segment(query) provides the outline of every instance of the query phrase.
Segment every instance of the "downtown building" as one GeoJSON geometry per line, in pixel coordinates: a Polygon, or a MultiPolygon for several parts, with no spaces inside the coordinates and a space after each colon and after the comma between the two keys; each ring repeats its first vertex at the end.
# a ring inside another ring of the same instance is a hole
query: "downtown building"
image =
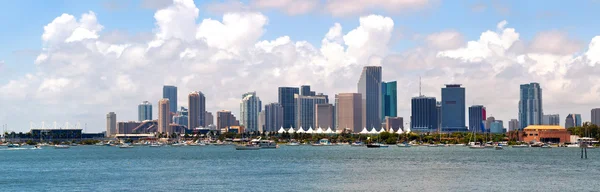
{"type": "Polygon", "coordinates": [[[495,117],[491,116],[486,119],[485,120],[485,132],[489,133],[490,132],[491,124],[496,121],[495,117]]]}
{"type": "Polygon", "coordinates": [[[430,97],[421,96],[417,97],[413,97],[411,100],[411,120],[410,124],[411,131],[422,132],[433,132],[437,131],[438,125],[438,115],[436,99],[435,97],[430,97]]]}
{"type": "Polygon", "coordinates": [[[160,133],[170,133],[169,127],[171,123],[171,119],[170,104],[170,100],[168,99],[162,98],[164,99],[159,100],[158,107],[158,127],[157,131],[160,133]]]}
{"type": "Polygon", "coordinates": [[[199,92],[195,91],[197,92],[191,92],[188,96],[188,105],[189,109],[188,122],[188,128],[193,129],[200,127],[204,127],[206,126],[205,122],[206,108],[205,97],[203,93],[199,92]]]}
{"type": "Polygon", "coordinates": [[[189,114],[188,109],[184,108],[185,107],[180,107],[180,109],[173,117],[173,123],[179,125],[189,128],[188,124],[189,122],[189,114]]]}
{"type": "Polygon", "coordinates": [[[466,118],[465,99],[466,101],[465,90],[460,84],[448,84],[443,88],[441,90],[442,95],[441,110],[441,132],[466,132],[467,130],[465,120],[466,118]]]}
{"type": "Polygon", "coordinates": [[[116,113],[112,112],[110,112],[106,115],[107,121],[106,128],[106,132],[105,137],[113,137],[116,133],[117,135],[117,124],[116,113]]]}
{"type": "Polygon", "coordinates": [[[496,120],[492,122],[491,122],[489,130],[490,130],[490,133],[497,134],[501,134],[506,132],[505,128],[504,130],[503,121],[501,120],[496,120]]]}
{"type": "Polygon", "coordinates": [[[596,108],[591,110],[591,124],[593,124],[597,126],[600,126],[600,108],[596,108]]]}
{"type": "Polygon", "coordinates": [[[281,104],[277,103],[271,103],[266,105],[265,106],[265,110],[260,114],[263,114],[264,122],[264,127],[263,131],[266,132],[274,132],[278,131],[282,126],[283,128],[283,122],[284,110],[281,104]]]}
{"type": "Polygon", "coordinates": [[[212,113],[207,111],[205,113],[205,122],[206,126],[213,125],[214,125],[214,118],[212,113]]]}
{"type": "Polygon", "coordinates": [[[320,127],[324,129],[331,128],[335,128],[334,125],[334,107],[332,104],[326,103],[322,103],[324,104],[316,104],[316,109],[315,118],[316,124],[315,128],[319,128],[320,127]]]}
{"type": "Polygon", "coordinates": [[[582,126],[581,114],[568,114],[565,120],[565,128],[580,127],[582,126]]]}
{"type": "Polygon", "coordinates": [[[514,131],[519,129],[520,124],[518,120],[516,119],[511,119],[509,122],[509,127],[508,131],[514,131]]]}
{"type": "Polygon", "coordinates": [[[245,131],[254,132],[259,130],[259,115],[262,110],[262,103],[260,99],[256,94],[256,92],[249,92],[242,95],[242,100],[240,104],[240,116],[241,126],[244,126],[245,131]]]}
{"type": "Polygon", "coordinates": [[[323,104],[327,103],[327,99],[324,95],[308,96],[304,96],[296,94],[295,97],[296,105],[296,125],[306,130],[310,127],[316,127],[316,121],[315,117],[316,111],[316,104],[323,104]]]}
{"type": "Polygon", "coordinates": [[[395,132],[397,132],[400,130],[404,130],[403,122],[403,118],[401,117],[394,117],[386,116],[385,119],[385,130],[389,132],[392,130],[395,132]]]}
{"type": "Polygon", "coordinates": [[[297,127],[296,124],[296,111],[295,107],[296,103],[294,95],[299,94],[299,88],[295,87],[279,87],[278,90],[278,103],[282,106],[283,110],[283,125],[281,125],[285,128],[297,127]]]}
{"type": "Polygon", "coordinates": [[[551,114],[547,115],[543,115],[542,125],[560,125],[560,118],[559,114],[551,114]]]}
{"type": "Polygon", "coordinates": [[[382,108],[381,117],[384,122],[385,121],[385,117],[396,117],[397,115],[397,85],[396,81],[391,81],[393,82],[382,82],[381,91],[382,89],[382,103],[381,110],[382,108]]]}
{"type": "Polygon", "coordinates": [[[231,112],[231,111],[226,110],[222,110],[217,112],[217,125],[216,125],[218,130],[224,129],[228,129],[232,126],[239,126],[239,122],[236,118],[231,112]]]}
{"type": "Polygon", "coordinates": [[[486,116],[486,108],[482,105],[474,105],[470,107],[469,108],[469,131],[474,132],[478,132],[480,133],[485,132],[486,128],[483,125],[484,120],[485,122],[486,116]]]}
{"type": "Polygon", "coordinates": [[[519,131],[530,125],[541,125],[543,122],[542,94],[542,89],[538,83],[532,83],[528,84],[521,84],[520,87],[519,115],[519,123],[520,121],[519,131]]]}
{"type": "Polygon", "coordinates": [[[173,114],[177,112],[177,88],[176,86],[164,85],[163,88],[163,97],[164,99],[168,99],[170,104],[169,105],[169,112],[173,113],[173,114]]]}
{"type": "Polygon", "coordinates": [[[152,120],[152,105],[151,103],[147,101],[143,101],[142,103],[138,105],[138,121],[143,122],[141,121],[152,120]]]}
{"type": "Polygon", "coordinates": [[[382,84],[382,66],[364,66],[360,78],[357,84],[358,90],[362,97],[363,112],[362,113],[363,122],[363,126],[369,129],[374,128],[380,128],[383,120],[382,115],[382,111],[381,107],[382,103],[382,90],[381,92],[382,84]]]}
{"type": "Polygon", "coordinates": [[[354,133],[358,133],[362,130],[363,126],[362,119],[363,121],[362,114],[363,110],[362,109],[362,98],[361,94],[357,93],[340,93],[335,95],[335,129],[336,131],[348,129],[354,133]]]}

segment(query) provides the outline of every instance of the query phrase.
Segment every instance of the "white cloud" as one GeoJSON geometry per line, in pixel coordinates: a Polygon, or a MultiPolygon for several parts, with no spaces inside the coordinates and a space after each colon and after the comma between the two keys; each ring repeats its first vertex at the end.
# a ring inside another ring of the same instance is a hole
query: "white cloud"
{"type": "Polygon", "coordinates": [[[260,13],[254,13],[246,12],[244,13],[228,13],[223,16],[222,22],[210,19],[204,19],[198,28],[195,37],[198,39],[204,39],[209,46],[217,47],[223,49],[231,50],[236,52],[253,44],[261,37],[264,32],[264,26],[268,23],[268,19],[260,13]]]}
{"type": "Polygon", "coordinates": [[[54,44],[65,42],[69,42],[80,41],[86,39],[95,39],[99,37],[97,33],[103,29],[102,25],[98,24],[95,13],[91,11],[87,13],[82,14],[81,18],[77,22],[74,16],[67,14],[63,14],[55,19],[50,23],[44,27],[44,32],[42,36],[42,40],[48,45],[52,46],[54,44]]]}
{"type": "Polygon", "coordinates": [[[307,13],[311,11],[318,6],[320,0],[255,0],[251,2],[251,6],[262,9],[267,8],[273,8],[280,9],[284,11],[290,15],[295,15],[300,14],[307,13]]]}
{"type": "Polygon", "coordinates": [[[432,0],[328,0],[326,4],[326,10],[330,13],[335,16],[342,16],[347,15],[362,14],[368,11],[379,10],[384,10],[391,14],[392,14],[408,10],[420,9],[425,7],[431,4],[432,0]]]}
{"type": "Polygon", "coordinates": [[[547,53],[561,55],[568,55],[573,54],[581,50],[583,47],[577,40],[569,39],[566,33],[558,31],[548,31],[542,32],[537,34],[534,38],[530,45],[529,49],[530,48],[529,52],[542,53],[547,53]]]}
{"type": "Polygon", "coordinates": [[[157,31],[156,35],[157,39],[162,40],[172,38],[178,38],[184,40],[193,40],[196,29],[196,23],[195,23],[199,13],[199,10],[196,6],[192,0],[174,0],[173,4],[165,8],[159,10],[153,15],[156,21],[157,31]]]}
{"type": "Polygon", "coordinates": [[[445,31],[439,32],[428,35],[425,39],[427,44],[431,47],[436,49],[443,50],[452,49],[457,48],[463,44],[464,42],[463,36],[459,32],[452,30],[447,30],[445,31]]]}

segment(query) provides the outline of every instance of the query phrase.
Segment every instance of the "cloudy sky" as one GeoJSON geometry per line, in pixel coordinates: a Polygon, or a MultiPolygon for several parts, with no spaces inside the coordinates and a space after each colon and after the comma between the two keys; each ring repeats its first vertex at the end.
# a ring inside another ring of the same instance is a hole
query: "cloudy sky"
{"type": "Polygon", "coordinates": [[[314,90],[331,95],[341,92],[357,92],[356,86],[362,67],[366,65],[382,65],[384,81],[398,81],[398,115],[409,118],[410,98],[418,95],[418,78],[422,77],[423,94],[440,98],[440,88],[446,83],[460,83],[466,87],[467,105],[481,104],[486,106],[489,114],[506,121],[518,116],[519,83],[539,82],[543,90],[544,114],[561,114],[561,125],[568,113],[581,113],[584,121],[589,121],[591,108],[600,107],[600,35],[600,27],[596,21],[600,16],[598,1],[575,1],[568,4],[558,0],[538,1],[352,0],[307,0],[193,1],[189,0],[93,1],[59,0],[42,2],[31,0],[3,2],[0,11],[0,125],[8,124],[8,130],[27,131],[31,122],[39,126],[41,122],[62,124],[78,122],[90,132],[104,131],[106,112],[115,111],[119,121],[137,120],[137,105],[146,99],[154,104],[156,117],[156,105],[162,94],[162,85],[169,84],[179,86],[179,105],[187,105],[187,92],[202,91],[207,95],[207,109],[213,112],[224,108],[239,114],[239,103],[243,92],[256,91],[265,104],[277,101],[277,87],[310,84],[314,90]]]}

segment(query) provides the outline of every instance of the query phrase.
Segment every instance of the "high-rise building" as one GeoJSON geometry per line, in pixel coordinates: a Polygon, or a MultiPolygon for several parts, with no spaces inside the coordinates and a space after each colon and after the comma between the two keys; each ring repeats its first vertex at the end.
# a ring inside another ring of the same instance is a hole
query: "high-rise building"
{"type": "Polygon", "coordinates": [[[565,128],[577,127],[581,127],[582,126],[581,115],[579,114],[568,114],[565,120],[565,128]]]}
{"type": "Polygon", "coordinates": [[[265,105],[264,115],[265,113],[265,131],[272,132],[278,131],[283,125],[283,122],[284,110],[281,104],[277,103],[271,103],[267,105],[265,105]]]}
{"type": "Polygon", "coordinates": [[[173,123],[179,125],[184,126],[189,128],[188,124],[189,122],[188,109],[181,107],[179,111],[173,117],[173,123]]]}
{"type": "Polygon", "coordinates": [[[360,93],[340,93],[335,95],[335,130],[343,130],[348,128],[355,133],[359,132],[363,129],[362,116],[363,111],[362,108],[362,97],[360,93]]]}
{"type": "Polygon", "coordinates": [[[161,133],[167,133],[169,128],[169,126],[171,123],[170,101],[169,99],[162,98],[164,99],[159,100],[158,106],[159,110],[158,115],[158,132],[161,133]]]}
{"type": "Polygon", "coordinates": [[[322,104],[316,104],[316,111],[315,115],[316,125],[317,128],[320,127],[324,129],[330,128],[334,129],[334,123],[333,125],[334,119],[334,107],[332,104],[324,103],[322,104]]]}
{"type": "Polygon", "coordinates": [[[207,126],[210,125],[214,125],[214,118],[212,113],[211,112],[207,112],[206,110],[205,115],[205,123],[207,126]]]}
{"type": "Polygon", "coordinates": [[[315,109],[316,104],[321,104],[326,103],[326,98],[323,96],[302,96],[297,94],[295,95],[296,105],[296,125],[305,129],[311,127],[316,127],[316,122],[315,118],[316,108],[315,109]]]}
{"type": "Polygon", "coordinates": [[[295,116],[296,118],[295,112],[296,114],[295,106],[296,102],[295,101],[294,95],[299,93],[299,88],[295,87],[279,87],[278,90],[278,102],[283,108],[283,127],[288,128],[292,127],[296,127],[295,122],[296,124],[295,116]]]}
{"type": "Polygon", "coordinates": [[[437,120],[436,129],[441,130],[442,115],[441,104],[438,100],[436,103],[436,107],[437,115],[436,113],[437,120]]]}
{"type": "Polygon", "coordinates": [[[226,110],[222,110],[217,112],[217,129],[229,128],[231,126],[238,126],[239,124],[239,123],[236,119],[236,118],[231,112],[231,111],[226,110]]]}
{"type": "Polygon", "coordinates": [[[520,121],[519,131],[530,125],[538,125],[542,124],[543,111],[542,104],[542,89],[538,83],[531,83],[529,84],[521,84],[520,87],[519,115],[519,123],[520,121]]]}
{"type": "Polygon", "coordinates": [[[501,120],[496,120],[492,122],[491,121],[490,128],[490,133],[498,134],[505,133],[505,130],[503,126],[503,121],[501,120]]]}
{"type": "Polygon", "coordinates": [[[382,101],[381,103],[382,96],[381,98],[382,66],[364,66],[358,84],[358,92],[362,95],[363,115],[363,127],[372,128],[376,128],[380,127],[382,122],[381,113],[382,112],[381,107],[382,101]]]}
{"type": "Polygon", "coordinates": [[[393,82],[382,82],[382,107],[381,105],[382,110],[381,117],[383,121],[386,117],[396,117],[397,115],[397,85],[396,81],[391,81],[393,82]]]}
{"type": "Polygon", "coordinates": [[[489,132],[488,133],[490,132],[491,124],[492,123],[497,120],[494,118],[496,117],[491,116],[489,117],[485,120],[485,132],[489,132]]]}
{"type": "Polygon", "coordinates": [[[241,123],[245,128],[245,130],[252,132],[259,130],[258,125],[258,118],[259,114],[262,110],[262,104],[260,98],[256,94],[256,92],[249,92],[242,95],[242,100],[240,106],[240,117],[241,123]]]}
{"type": "Polygon", "coordinates": [[[117,126],[116,113],[112,112],[109,112],[106,117],[107,119],[107,125],[106,132],[105,136],[108,137],[113,137],[117,132],[117,126]]]}
{"type": "Polygon", "coordinates": [[[482,105],[474,105],[470,107],[469,108],[469,131],[476,132],[484,132],[485,130],[483,126],[482,128],[483,123],[486,118],[486,108],[482,105]]]}
{"type": "Polygon", "coordinates": [[[189,123],[188,121],[189,128],[205,127],[206,126],[205,121],[205,97],[203,93],[199,92],[193,92],[188,95],[189,117],[189,123]]]}
{"type": "Polygon", "coordinates": [[[300,89],[301,92],[300,95],[305,96],[311,96],[311,90],[310,85],[302,85],[300,89]]]}
{"type": "Polygon", "coordinates": [[[385,119],[385,123],[386,127],[385,126],[386,131],[394,130],[394,132],[399,132],[397,131],[401,129],[404,130],[403,122],[403,118],[401,117],[390,117],[388,115],[385,119]]]}
{"type": "Polygon", "coordinates": [[[591,110],[591,124],[598,125],[596,126],[600,126],[600,108],[596,108],[591,110]]]}
{"type": "Polygon", "coordinates": [[[267,132],[265,125],[266,123],[265,111],[261,111],[258,116],[258,131],[262,133],[263,132],[267,132]]]}
{"type": "Polygon", "coordinates": [[[559,114],[550,114],[548,115],[543,115],[542,125],[559,125],[560,123],[560,119],[559,114]]]}
{"type": "Polygon", "coordinates": [[[152,120],[152,105],[151,103],[147,101],[143,101],[142,103],[138,105],[138,121],[152,120]]]}
{"type": "Polygon", "coordinates": [[[437,100],[433,97],[418,96],[420,97],[413,97],[411,100],[411,131],[426,132],[433,132],[437,131],[438,123],[436,101],[437,100]]]}
{"type": "Polygon", "coordinates": [[[511,119],[509,122],[509,130],[507,131],[514,131],[519,129],[520,125],[519,121],[516,119],[511,119]]]}
{"type": "Polygon", "coordinates": [[[467,131],[465,124],[465,118],[466,120],[465,112],[466,114],[465,105],[465,88],[458,84],[449,84],[440,90],[442,94],[441,111],[442,118],[441,121],[441,128],[443,132],[461,132],[467,131]]]}
{"type": "Polygon", "coordinates": [[[176,86],[164,85],[163,88],[163,98],[169,99],[169,112],[174,113],[178,112],[177,111],[177,88],[176,86]]]}

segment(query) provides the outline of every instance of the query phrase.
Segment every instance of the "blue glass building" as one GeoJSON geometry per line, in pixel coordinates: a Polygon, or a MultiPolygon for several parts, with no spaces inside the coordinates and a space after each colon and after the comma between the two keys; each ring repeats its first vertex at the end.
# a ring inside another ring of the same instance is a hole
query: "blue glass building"
{"type": "Polygon", "coordinates": [[[484,121],[486,120],[486,109],[484,106],[480,105],[474,105],[470,107],[469,108],[469,131],[474,132],[484,132],[485,129],[488,129],[482,126],[484,121]]]}
{"type": "Polygon", "coordinates": [[[466,119],[465,98],[465,89],[459,84],[449,84],[441,90],[442,94],[442,100],[441,105],[442,117],[441,128],[443,132],[463,132],[467,131],[465,120],[466,119]]]}
{"type": "Polygon", "coordinates": [[[138,105],[138,121],[152,120],[152,105],[151,103],[147,101],[143,101],[142,103],[138,105]]]}
{"type": "Polygon", "coordinates": [[[278,90],[278,103],[282,105],[283,111],[283,127],[288,128],[292,127],[296,127],[295,122],[296,122],[295,117],[295,102],[294,94],[299,94],[299,88],[295,87],[279,87],[278,90]]]}
{"type": "Polygon", "coordinates": [[[381,98],[382,66],[365,66],[362,71],[358,84],[358,92],[362,95],[363,111],[363,127],[372,128],[376,128],[381,127],[382,120],[381,109],[382,101],[381,103],[382,96],[381,98]]]}
{"type": "Polygon", "coordinates": [[[506,133],[505,132],[505,130],[503,126],[503,121],[499,120],[495,120],[495,121],[491,123],[490,128],[490,132],[496,134],[506,133]]]}
{"type": "Polygon", "coordinates": [[[433,97],[418,96],[420,97],[413,97],[411,100],[411,130],[421,132],[433,132],[437,131],[438,123],[436,99],[433,97]]]}
{"type": "Polygon", "coordinates": [[[164,86],[163,87],[163,98],[169,99],[169,112],[174,113],[178,112],[177,111],[177,88],[176,86],[172,86],[166,85],[164,86]]]}
{"type": "Polygon", "coordinates": [[[542,89],[538,83],[532,83],[528,84],[521,84],[520,87],[519,115],[519,121],[520,125],[519,130],[521,130],[530,125],[541,125],[543,121],[542,95],[542,89]]]}
{"type": "Polygon", "coordinates": [[[397,115],[397,85],[396,81],[391,81],[393,82],[382,82],[382,108],[382,114],[381,119],[382,117],[382,122],[384,121],[386,116],[392,117],[396,117],[397,115]]]}

